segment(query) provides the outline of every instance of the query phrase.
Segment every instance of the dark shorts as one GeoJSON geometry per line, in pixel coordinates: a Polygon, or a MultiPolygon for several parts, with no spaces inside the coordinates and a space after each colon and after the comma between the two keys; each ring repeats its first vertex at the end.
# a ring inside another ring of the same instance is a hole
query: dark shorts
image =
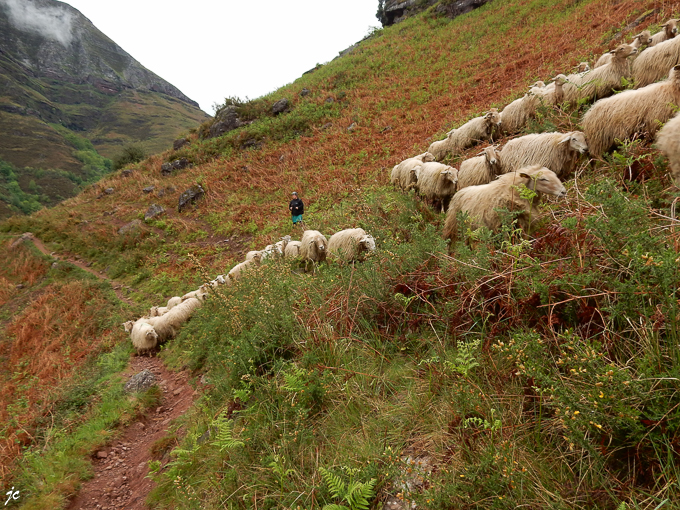
{"type": "Polygon", "coordinates": [[[302,214],[298,215],[292,215],[292,223],[294,224],[302,222],[302,214]]]}

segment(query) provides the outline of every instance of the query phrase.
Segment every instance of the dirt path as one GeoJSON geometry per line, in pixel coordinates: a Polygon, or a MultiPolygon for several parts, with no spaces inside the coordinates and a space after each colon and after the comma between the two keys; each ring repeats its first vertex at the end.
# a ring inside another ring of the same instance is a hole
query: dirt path
{"type": "Polygon", "coordinates": [[[123,431],[121,436],[106,447],[101,449],[93,455],[94,478],[84,484],[69,506],[69,510],[144,510],[148,508],[144,502],[155,483],[146,477],[148,470],[148,461],[152,459],[151,449],[154,443],[166,436],[171,420],[181,416],[192,404],[197,394],[188,383],[189,376],[187,372],[174,373],[169,371],[157,357],[135,357],[131,361],[124,375],[128,377],[146,369],[154,373],[163,392],[163,399],[158,408],[123,431]]]}
{"type": "MultiPolygon", "coordinates": [[[[185,413],[193,403],[197,393],[188,383],[189,377],[188,372],[170,372],[158,357],[132,357],[123,375],[125,380],[148,368],[156,377],[158,386],[162,389],[162,401],[156,409],[120,432],[119,438],[106,447],[99,450],[93,456],[94,477],[84,484],[69,506],[69,510],[145,510],[149,507],[144,503],[154,484],[147,476],[148,472],[148,462],[153,459],[151,451],[154,443],[166,436],[171,421],[185,413]]],[[[65,260],[111,284],[119,299],[129,304],[134,303],[122,293],[122,285],[94,270],[85,261],[69,256],[61,256],[49,251],[42,241],[31,234],[23,234],[23,241],[29,240],[44,254],[60,260],[65,260]]]]}
{"type": "Polygon", "coordinates": [[[31,234],[31,236],[26,238],[30,240],[35,245],[38,250],[44,254],[59,260],[64,260],[110,283],[118,298],[122,301],[133,306],[134,302],[124,295],[123,290],[123,285],[109,278],[102,273],[98,272],[91,268],[89,264],[80,259],[66,255],[57,254],[49,250],[40,239],[31,234]]]}

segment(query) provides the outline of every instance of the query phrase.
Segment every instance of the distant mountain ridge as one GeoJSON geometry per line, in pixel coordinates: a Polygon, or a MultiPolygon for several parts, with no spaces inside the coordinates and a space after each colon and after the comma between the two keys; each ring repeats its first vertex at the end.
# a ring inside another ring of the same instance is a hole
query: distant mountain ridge
{"type": "MultiPolygon", "coordinates": [[[[155,153],[169,148],[175,138],[210,118],[195,103],[174,86],[147,69],[100,31],[76,9],[65,3],[54,0],[0,0],[0,158],[20,168],[26,167],[64,170],[80,177],[85,177],[84,162],[75,153],[77,148],[64,137],[62,127],[91,142],[98,153],[108,158],[114,157],[126,144],[142,141],[148,152],[155,153]]],[[[58,201],[79,191],[64,181],[53,198],[58,201]]],[[[55,192],[53,186],[41,190],[48,194],[55,192]]]]}
{"type": "Polygon", "coordinates": [[[165,94],[197,107],[197,103],[186,96],[177,88],[144,67],[113,41],[101,32],[84,16],[76,9],[65,3],[54,0],[0,0],[0,50],[5,58],[9,59],[37,77],[92,84],[104,93],[117,93],[124,89],[142,89],[165,94]],[[46,13],[36,20],[36,13],[46,13]]]}

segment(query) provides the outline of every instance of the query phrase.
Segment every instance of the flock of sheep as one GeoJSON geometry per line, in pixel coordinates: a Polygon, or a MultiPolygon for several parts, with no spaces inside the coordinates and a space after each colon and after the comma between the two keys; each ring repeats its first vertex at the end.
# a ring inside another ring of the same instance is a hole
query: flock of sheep
{"type": "Polygon", "coordinates": [[[676,37],[678,20],[673,18],[664,24],[661,31],[653,36],[646,30],[635,36],[630,44],[622,44],[599,58],[591,71],[587,62],[580,63],[575,73],[557,75],[548,85],[541,81],[531,85],[527,94],[509,104],[501,111],[494,109],[448,132],[445,139],[433,142],[425,153],[402,161],[391,170],[390,182],[403,190],[414,189],[424,200],[446,213],[443,236],[451,241],[450,250],[457,236],[459,213],[465,213],[471,229],[483,226],[496,231],[500,226],[499,209],[515,212],[520,227],[526,229],[544,193],[562,197],[567,193],[561,181],[574,172],[584,153],[597,157],[639,134],[653,137],[665,122],[657,137],[657,145],[668,157],[674,180],[680,183],[680,115],[674,116],[680,104],[680,37],[676,37]],[[455,155],[483,140],[492,143],[494,136],[517,134],[536,115],[540,106],[576,105],[591,100],[595,101],[582,119],[583,132],[529,134],[511,140],[501,149],[491,144],[477,156],[463,161],[458,169],[440,162],[446,155],[455,155]],[[612,95],[632,82],[635,88],[612,95]],[[521,193],[524,186],[535,193],[521,193]]]}
{"type": "Polygon", "coordinates": [[[135,321],[124,322],[123,326],[129,334],[134,347],[140,352],[148,351],[175,336],[181,327],[202,304],[212,289],[220,285],[230,285],[241,277],[243,273],[267,260],[282,259],[304,263],[306,269],[326,261],[328,254],[338,262],[347,263],[363,260],[368,253],[375,250],[375,239],[360,228],[340,230],[328,239],[317,230],[305,230],[300,241],[293,241],[290,236],[286,236],[276,243],[267,246],[262,250],[248,252],[244,261],[237,264],[225,275],[219,275],[213,280],[182,296],[172,297],[164,307],[153,306],[148,314],[135,321]]]}
{"type": "MultiPolygon", "coordinates": [[[[431,144],[427,152],[401,162],[392,169],[390,181],[403,190],[415,189],[421,197],[446,213],[443,235],[453,243],[457,235],[459,213],[466,213],[472,229],[484,226],[496,231],[501,225],[499,209],[513,211],[521,228],[526,229],[531,219],[537,215],[536,207],[544,193],[563,197],[567,192],[561,181],[575,171],[581,156],[587,152],[594,156],[600,156],[618,144],[642,132],[654,137],[660,125],[665,124],[658,134],[657,145],[668,156],[674,179],[680,183],[680,115],[674,116],[680,104],[680,37],[676,37],[678,20],[672,18],[653,36],[646,30],[635,36],[630,44],[623,44],[600,57],[592,69],[583,61],[571,75],[559,74],[547,84],[541,81],[532,84],[527,94],[509,104],[500,113],[496,108],[448,132],[445,139],[431,144]],[[540,106],[552,107],[566,103],[573,105],[586,100],[596,100],[582,118],[583,132],[529,134],[513,139],[502,148],[490,145],[477,156],[463,161],[458,169],[439,162],[447,155],[454,155],[482,141],[493,142],[494,136],[517,134],[535,116],[540,106]],[[613,95],[631,81],[635,88],[613,95]],[[521,193],[523,187],[534,193],[521,193]]],[[[375,240],[361,228],[342,230],[328,238],[316,230],[305,230],[300,241],[292,241],[289,235],[262,250],[249,252],[244,260],[222,275],[183,296],[171,298],[165,307],[152,307],[148,316],[123,324],[138,352],[148,350],[176,335],[182,325],[205,300],[211,288],[232,283],[249,269],[268,259],[279,258],[304,262],[306,268],[325,261],[329,253],[340,261],[351,262],[363,259],[367,253],[375,250],[375,240]]]]}

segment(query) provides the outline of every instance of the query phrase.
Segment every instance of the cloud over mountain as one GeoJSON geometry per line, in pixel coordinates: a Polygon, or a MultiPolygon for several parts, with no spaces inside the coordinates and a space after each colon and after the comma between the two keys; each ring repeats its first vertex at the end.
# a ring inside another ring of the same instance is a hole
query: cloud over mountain
{"type": "Polygon", "coordinates": [[[20,30],[33,33],[59,42],[67,48],[70,44],[73,38],[72,28],[73,14],[65,8],[46,6],[41,6],[31,0],[0,0],[0,5],[8,14],[10,21],[14,27],[20,30]]]}

